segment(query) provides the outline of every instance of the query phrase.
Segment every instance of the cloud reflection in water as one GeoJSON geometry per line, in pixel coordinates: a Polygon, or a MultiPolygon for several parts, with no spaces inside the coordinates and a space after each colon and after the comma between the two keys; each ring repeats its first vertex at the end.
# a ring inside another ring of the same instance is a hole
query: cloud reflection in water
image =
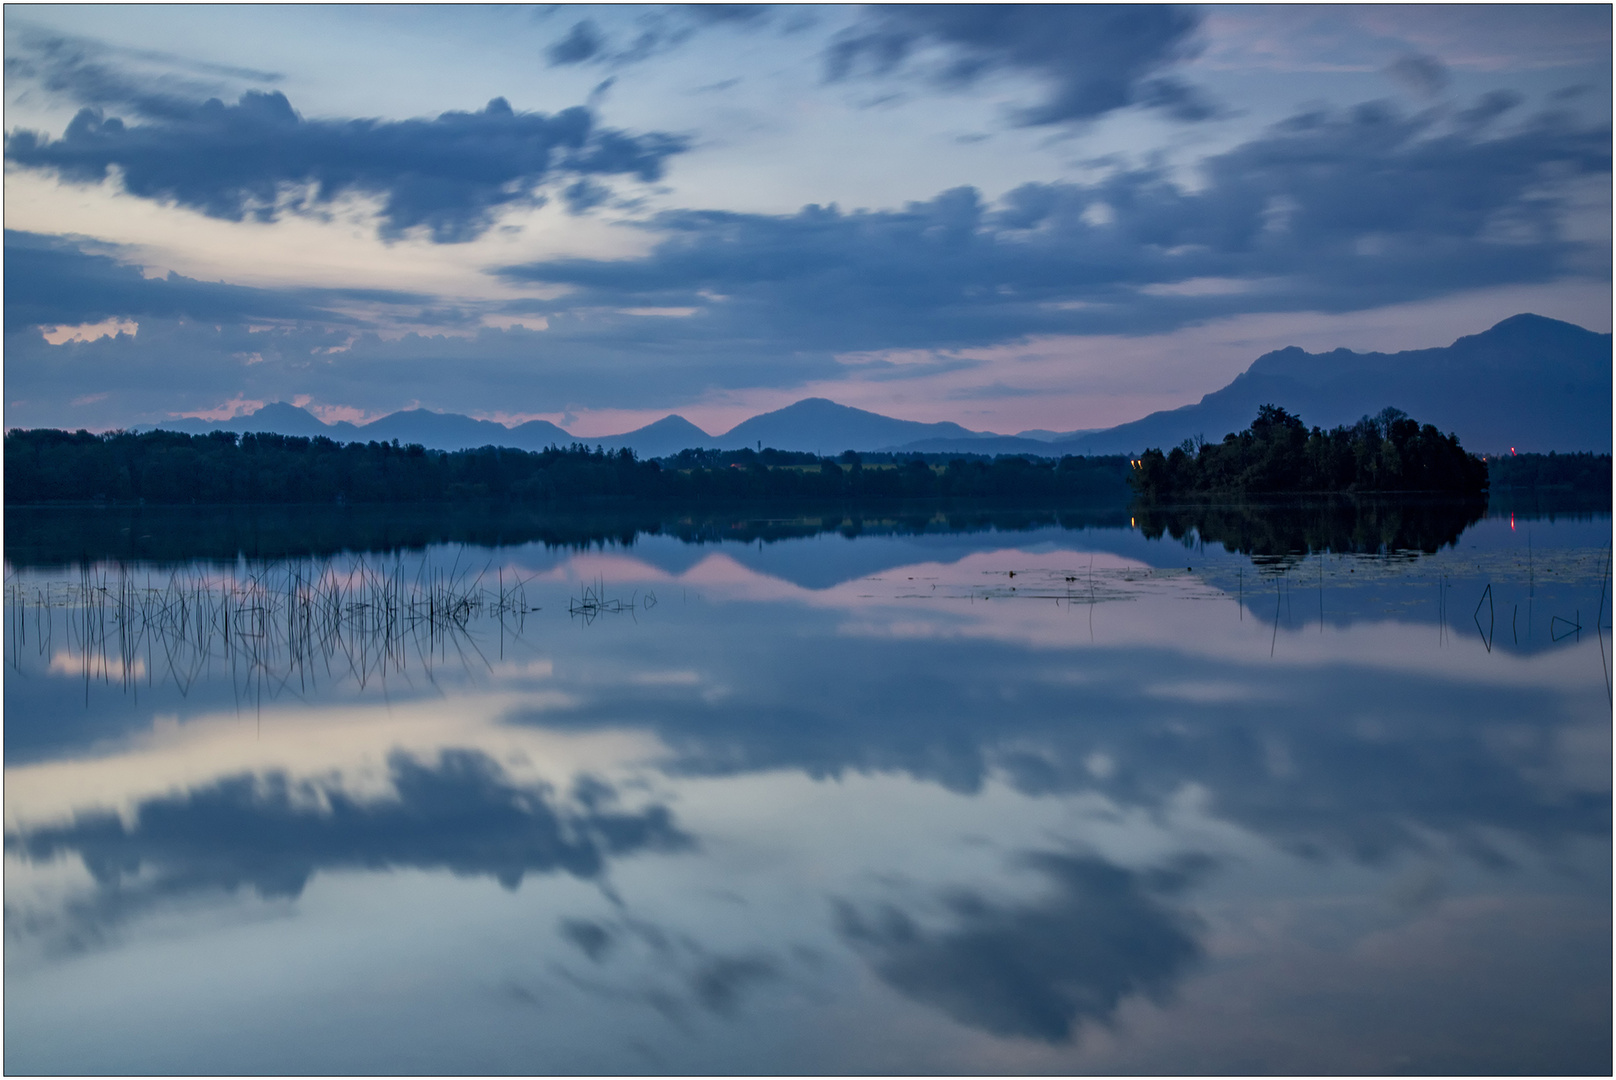
{"type": "Polygon", "coordinates": [[[1185,886],[1190,868],[1140,873],[1092,857],[1039,853],[1026,860],[1046,875],[1055,889],[1047,899],[1022,906],[999,906],[966,889],[943,898],[957,925],[942,932],[927,932],[912,916],[888,904],[869,915],[842,901],[836,907],[841,934],[867,957],[883,979],[906,996],[938,1008],[960,1022],[1003,1036],[1024,1036],[1055,1044],[1070,1041],[1083,1021],[1108,1021],[1124,997],[1138,992],[1160,998],[1201,954],[1192,918],[1164,904],[1161,897],[1185,886]]]}
{"type": "Polygon", "coordinates": [[[253,888],[262,898],[298,897],[316,872],[344,869],[386,870],[404,868],[447,871],[462,877],[487,876],[514,890],[527,874],[565,873],[585,880],[602,876],[609,858],[644,851],[677,851],[694,846],[663,805],[633,811],[613,809],[614,789],[594,778],[581,779],[570,799],[560,799],[548,785],[515,784],[492,758],[475,750],[447,749],[431,764],[397,751],[388,758],[393,797],[358,799],[334,781],[294,780],[282,771],[227,776],[207,785],[138,802],[133,825],[108,810],[78,813],[71,824],[25,828],[5,835],[5,849],[41,863],[71,852],[79,856],[97,884],[96,895],[76,912],[83,922],[107,924],[168,899],[195,893],[253,888]]]}

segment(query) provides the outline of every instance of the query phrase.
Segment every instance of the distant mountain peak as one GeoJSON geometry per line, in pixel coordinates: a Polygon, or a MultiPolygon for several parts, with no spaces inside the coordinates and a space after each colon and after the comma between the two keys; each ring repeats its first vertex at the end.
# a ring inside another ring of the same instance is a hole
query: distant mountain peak
{"type": "Polygon", "coordinates": [[[809,397],[752,417],[716,437],[675,413],[620,435],[580,439],[548,421],[533,420],[514,426],[419,407],[393,413],[359,427],[344,421],[328,425],[303,408],[281,400],[221,423],[185,418],[158,426],[185,431],[231,430],[414,442],[443,450],[493,445],[532,450],[575,442],[632,449],[643,457],[660,457],[698,446],[725,449],[761,446],[834,455],[846,449],[1048,454],[1136,452],[1149,445],[1170,446],[1196,434],[1215,440],[1250,423],[1258,404],[1275,403],[1322,427],[1349,422],[1392,405],[1461,437],[1468,448],[1485,451],[1510,446],[1535,449],[1598,449],[1610,446],[1611,336],[1533,313],[1519,313],[1446,346],[1387,353],[1335,349],[1314,354],[1294,345],[1265,353],[1226,386],[1189,405],[1101,431],[1026,431],[1019,438],[969,430],[955,423],[902,420],[821,397],[809,397]]]}
{"type": "Polygon", "coordinates": [[[1456,341],[1455,345],[1468,341],[1489,342],[1506,342],[1543,341],[1570,342],[1591,340],[1602,336],[1575,324],[1530,313],[1521,313],[1505,319],[1479,334],[1462,337],[1456,341]]]}
{"type": "Polygon", "coordinates": [[[1488,332],[1521,327],[1543,327],[1550,326],[1571,328],[1585,332],[1589,332],[1570,323],[1531,313],[1521,313],[1502,320],[1495,324],[1488,332]]]}
{"type": "Polygon", "coordinates": [[[782,408],[753,417],[737,425],[718,439],[718,449],[734,449],[759,446],[785,450],[835,454],[848,449],[879,452],[929,438],[974,439],[983,435],[951,422],[931,423],[899,419],[816,397],[802,399],[782,408]]]}
{"type": "Polygon", "coordinates": [[[1343,348],[1315,354],[1294,346],[1265,353],[1226,386],[1204,396],[1197,404],[1162,412],[1075,441],[1073,446],[1087,452],[1137,452],[1149,446],[1168,447],[1197,434],[1214,441],[1248,424],[1261,403],[1282,405],[1309,424],[1329,428],[1393,406],[1443,431],[1457,433],[1467,449],[1484,453],[1514,446],[1534,450],[1608,450],[1612,441],[1611,413],[1612,363],[1611,336],[1537,314],[1521,313],[1441,347],[1361,353],[1343,348]]]}
{"type": "Polygon", "coordinates": [[[294,415],[319,420],[305,408],[283,401],[275,401],[264,405],[249,413],[241,414],[238,418],[242,419],[254,417],[294,415]]]}
{"type": "Polygon", "coordinates": [[[797,416],[819,414],[874,416],[881,415],[869,411],[838,403],[830,399],[821,397],[808,397],[778,409],[757,415],[742,423],[749,423],[764,416],[797,416]]]}
{"type": "Polygon", "coordinates": [[[638,435],[672,435],[676,434],[693,436],[702,439],[711,439],[711,435],[703,429],[678,414],[670,414],[662,418],[633,431],[626,433],[621,438],[638,435]]]}

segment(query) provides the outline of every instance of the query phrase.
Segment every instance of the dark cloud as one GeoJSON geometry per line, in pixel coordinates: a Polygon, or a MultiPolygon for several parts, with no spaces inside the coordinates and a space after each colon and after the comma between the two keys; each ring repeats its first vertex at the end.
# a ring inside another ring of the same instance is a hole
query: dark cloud
{"type": "Polygon", "coordinates": [[[681,5],[681,10],[689,17],[698,22],[725,25],[753,25],[767,20],[771,14],[771,5],[761,4],[691,4],[681,5]]]}
{"type": "Polygon", "coordinates": [[[603,185],[587,179],[580,179],[563,190],[562,196],[569,213],[576,215],[586,213],[591,209],[606,202],[611,196],[610,190],[603,185]]]}
{"type": "Polygon", "coordinates": [[[1392,62],[1386,69],[1387,74],[1416,94],[1429,98],[1437,96],[1448,85],[1449,75],[1445,66],[1433,56],[1419,54],[1405,54],[1392,62]]]}
{"type": "Polygon", "coordinates": [[[907,67],[911,59],[928,46],[940,46],[947,58],[928,74],[933,83],[957,89],[968,88],[990,73],[1009,71],[1029,75],[1049,85],[1049,94],[1042,103],[1017,112],[1017,124],[1042,125],[1091,120],[1129,105],[1163,109],[1180,120],[1206,119],[1217,111],[1199,92],[1178,81],[1159,77],[1163,70],[1193,54],[1199,17],[1192,9],[1154,5],[901,5],[876,7],[829,46],[825,59],[826,78],[835,81],[858,75],[889,76],[907,67]]]}
{"type": "Polygon", "coordinates": [[[598,56],[606,48],[604,38],[596,24],[591,20],[585,19],[574,24],[566,36],[549,47],[546,51],[550,66],[561,66],[582,63],[598,56]]]}
{"type": "Polygon", "coordinates": [[[751,956],[729,957],[710,958],[693,973],[691,982],[695,997],[707,1009],[721,1015],[731,1015],[736,1008],[743,991],[754,984],[777,977],[778,971],[774,963],[764,958],[751,956]]]}
{"type": "Polygon", "coordinates": [[[603,960],[614,939],[614,934],[610,929],[594,921],[581,919],[563,919],[560,925],[560,931],[563,937],[583,951],[589,959],[598,963],[603,960]]]}
{"type": "Polygon", "coordinates": [[[1144,81],[1139,87],[1139,104],[1145,107],[1163,110],[1174,119],[1185,122],[1194,122],[1210,119],[1218,115],[1220,109],[1202,92],[1181,80],[1163,77],[1144,81]]]}
{"type": "MultiPolygon", "coordinates": [[[[547,330],[481,330],[474,336],[332,334],[332,319],[255,334],[213,312],[220,326],[160,325],[159,314],[200,312],[209,288],[178,280],[170,291],[103,262],[74,261],[94,287],[84,292],[65,275],[6,285],[24,305],[7,323],[82,322],[147,310],[140,337],[50,347],[32,339],[8,342],[8,401],[24,400],[29,423],[102,423],[77,407],[64,417],[27,411],[141,379],[128,396],[104,404],[108,423],[142,422],[146,414],[214,406],[238,392],[267,402],[306,393],[324,401],[394,410],[418,399],[452,411],[583,406],[652,407],[722,387],[792,386],[846,374],[837,354],[888,349],[953,350],[1061,333],[1152,333],[1246,312],[1349,312],[1498,285],[1542,283],[1608,266],[1608,252],[1562,224],[1578,183],[1610,175],[1610,133],[1542,115],[1499,134],[1482,123],[1510,100],[1483,98],[1473,116],[1407,115],[1384,103],[1301,114],[1203,164],[1194,190],[1160,167],[1120,168],[1094,183],[1023,184],[992,204],[967,187],[895,209],[846,211],[817,205],[784,215],[677,209],[644,222],[657,240],[647,256],[623,259],[563,258],[496,269],[508,282],[567,287],[557,298],[505,301],[502,313],[545,317],[547,330]]],[[[237,292],[218,286],[249,318],[269,322],[274,311],[341,307],[331,295],[237,292]]],[[[423,300],[412,313],[413,325],[474,326],[482,315],[423,300]]],[[[581,211],[606,196],[589,178],[575,177],[562,196],[581,211]]],[[[938,369],[910,364],[883,374],[899,379],[938,369]]]]}
{"type": "Polygon", "coordinates": [[[354,321],[329,306],[344,301],[406,305],[426,305],[431,298],[418,294],[372,289],[266,289],[198,281],[171,272],[164,278],[145,278],[138,268],[111,255],[87,252],[74,240],[7,229],[4,234],[5,284],[5,329],[7,333],[36,326],[78,325],[111,319],[182,318],[207,322],[255,320],[307,321],[342,324],[354,321]]]}
{"type": "Polygon", "coordinates": [[[669,6],[639,12],[627,30],[626,40],[610,33],[591,18],[574,22],[566,34],[546,48],[546,57],[551,67],[589,63],[619,66],[635,63],[676,48],[704,30],[721,26],[748,29],[767,23],[771,13],[766,5],[694,5],[669,6]]]}
{"type": "Polygon", "coordinates": [[[79,915],[88,922],[109,922],[163,899],[193,893],[251,888],[264,897],[296,897],[317,872],[352,868],[445,870],[460,876],[486,876],[514,889],[526,874],[566,873],[584,879],[600,877],[610,858],[647,850],[678,850],[692,843],[662,806],[632,812],[610,809],[597,797],[595,806],[569,805],[545,786],[514,783],[492,759],[475,750],[448,750],[433,764],[397,752],[388,760],[395,795],[372,799],[356,798],[333,782],[294,781],[281,772],[246,774],[139,802],[133,826],[108,811],[80,814],[69,824],[7,832],[5,849],[39,862],[69,854],[79,856],[97,884],[97,894],[79,915]]]}
{"type": "Polygon", "coordinates": [[[1434,115],[1407,116],[1384,104],[1372,103],[1341,113],[1306,113],[1202,164],[1203,187],[1190,191],[1159,167],[1123,169],[1093,184],[1027,184],[989,207],[974,189],[958,188],[898,210],[849,212],[815,205],[785,216],[708,211],[668,211],[649,223],[663,237],[648,257],[627,260],[559,259],[501,269],[506,280],[568,285],[575,291],[550,306],[556,312],[588,306],[691,306],[702,316],[656,326],[670,346],[681,337],[746,338],[774,351],[970,346],[1045,332],[1147,332],[1237,312],[1292,310],[1350,311],[1492,285],[1547,281],[1565,273],[1590,247],[1559,227],[1563,200],[1550,179],[1609,175],[1609,129],[1576,129],[1550,117],[1500,138],[1486,137],[1472,126],[1444,130],[1434,115]]]}
{"type": "Polygon", "coordinates": [[[285,211],[308,212],[353,192],[383,197],[380,234],[390,238],[421,226],[439,243],[467,241],[487,230],[502,207],[540,202],[539,186],[550,180],[594,176],[631,176],[648,181],[660,178],[668,158],[686,149],[685,138],[659,133],[636,135],[598,126],[590,109],[576,106],[553,115],[517,112],[502,98],[493,99],[482,112],[446,112],[431,120],[306,120],[280,92],[249,91],[233,106],[214,99],[134,125],[94,109],[82,109],[58,140],[26,129],[6,136],[5,160],[20,167],[53,170],[70,183],[97,183],[116,166],[129,193],[145,198],[174,202],[227,220],[273,220],[285,211]]]}
{"type": "Polygon", "coordinates": [[[618,77],[614,75],[603,80],[592,89],[588,98],[588,105],[592,108],[598,107],[605,99],[608,94],[615,85],[618,77]]]}
{"type": "Polygon", "coordinates": [[[1183,872],[1142,874],[1090,857],[1042,854],[1027,860],[1049,878],[1054,895],[1027,906],[1000,906],[968,891],[944,898],[955,926],[942,932],[926,930],[910,915],[890,905],[868,915],[845,903],[837,906],[838,923],[844,936],[869,959],[881,978],[908,997],[940,1009],[960,1022],[1003,1036],[1020,1036],[1057,1044],[1070,1041],[1083,1022],[1108,1021],[1125,998],[1139,993],[1161,998],[1202,954],[1191,919],[1162,902],[1161,894],[1182,883],[1183,872]]]}
{"type": "Polygon", "coordinates": [[[1457,118],[1461,124],[1477,127],[1490,123],[1507,112],[1520,106],[1525,100],[1524,95],[1512,90],[1503,89],[1490,91],[1481,96],[1474,105],[1459,112],[1457,118]]]}
{"type": "Polygon", "coordinates": [[[49,93],[89,107],[119,107],[147,117],[181,118],[195,108],[195,102],[244,83],[277,83],[283,77],[277,72],[202,62],[173,54],[115,46],[90,39],[24,28],[17,34],[17,48],[4,60],[8,84],[32,84],[49,93]],[[142,66],[156,66],[157,71],[139,72],[142,66]]]}

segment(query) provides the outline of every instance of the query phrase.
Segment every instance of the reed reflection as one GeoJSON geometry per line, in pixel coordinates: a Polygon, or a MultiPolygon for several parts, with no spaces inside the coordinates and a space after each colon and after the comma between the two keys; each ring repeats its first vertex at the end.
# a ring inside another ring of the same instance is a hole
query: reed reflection
{"type": "Polygon", "coordinates": [[[324,683],[349,680],[363,690],[373,681],[408,677],[416,668],[430,680],[435,667],[449,662],[451,648],[461,667],[475,661],[487,668],[478,624],[492,626],[502,657],[505,637],[519,638],[533,607],[522,578],[452,567],[445,571],[424,562],[408,570],[401,564],[361,560],[283,561],[235,572],[195,566],[155,579],[122,568],[82,569],[78,581],[13,581],[6,590],[11,667],[20,669],[26,652],[49,657],[50,671],[81,676],[86,685],[100,681],[137,694],[142,681],[171,683],[184,696],[197,684],[227,677],[238,702],[305,694],[324,683]]]}

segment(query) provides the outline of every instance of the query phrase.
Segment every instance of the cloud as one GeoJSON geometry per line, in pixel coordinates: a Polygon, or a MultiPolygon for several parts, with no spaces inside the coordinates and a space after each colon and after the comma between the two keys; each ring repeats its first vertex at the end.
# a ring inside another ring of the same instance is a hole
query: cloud
{"type": "Polygon", "coordinates": [[[170,272],[165,278],[146,278],[137,267],[112,255],[85,251],[85,242],[9,229],[4,231],[5,287],[5,329],[8,334],[31,327],[92,324],[114,319],[188,319],[206,322],[238,322],[250,320],[352,324],[354,320],[333,307],[345,301],[418,306],[431,302],[426,295],[387,290],[302,288],[277,290],[199,281],[170,272]]]}
{"type": "Polygon", "coordinates": [[[955,89],[967,89],[989,74],[1007,71],[1027,75],[1049,86],[1045,101],[1015,113],[1015,123],[1030,126],[1092,120],[1129,105],[1161,109],[1180,120],[1205,119],[1217,110],[1194,88],[1161,75],[1163,70],[1195,53],[1199,15],[1191,9],[1166,6],[1052,5],[963,5],[878,6],[836,39],[825,53],[825,75],[832,82],[860,75],[879,77],[898,74],[928,45],[941,49],[945,59],[927,72],[932,84],[955,89]]]}
{"type": "Polygon", "coordinates": [[[562,195],[570,214],[581,214],[609,200],[611,193],[605,186],[588,179],[580,179],[563,190],[562,195]]]}
{"type": "Polygon", "coordinates": [[[1158,898],[1184,884],[1182,871],[1151,874],[1127,870],[1093,857],[1040,854],[1026,860],[1049,878],[1055,893],[1041,902],[1019,907],[997,905],[971,892],[958,892],[944,901],[956,925],[941,932],[927,931],[911,916],[888,904],[871,917],[844,903],[837,905],[838,926],[847,940],[867,956],[880,977],[908,997],[937,1008],[961,1022],[1001,1036],[1019,1036],[1054,1043],[1069,1042],[1083,1021],[1107,1021],[1126,997],[1141,993],[1160,998],[1202,954],[1190,920],[1158,898]]]}
{"type": "Polygon", "coordinates": [[[638,12],[626,30],[627,43],[617,44],[618,36],[602,28],[594,19],[586,18],[573,23],[566,34],[546,48],[546,57],[551,67],[589,63],[621,66],[641,61],[681,46],[701,31],[721,26],[749,28],[767,23],[771,13],[767,5],[687,4],[638,12]]]}
{"type": "Polygon", "coordinates": [[[609,928],[591,920],[571,918],[561,920],[560,931],[562,936],[583,951],[590,960],[598,963],[603,960],[614,941],[614,934],[609,928]]]}
{"type": "Polygon", "coordinates": [[[210,408],[235,395],[266,401],[287,400],[304,393],[321,402],[354,405],[376,415],[429,402],[436,408],[467,413],[489,411],[489,404],[532,406],[528,412],[551,412],[558,401],[650,410],[714,386],[795,385],[845,372],[829,354],[785,356],[760,365],[758,352],[744,341],[721,342],[685,334],[681,344],[657,344],[658,330],[644,326],[688,319],[583,313],[550,319],[549,330],[483,328],[470,335],[408,333],[399,338],[337,324],[302,323],[284,326],[141,319],[138,336],[49,344],[35,333],[12,334],[5,343],[9,422],[19,426],[57,425],[101,427],[160,422],[175,413],[210,408]],[[88,411],[57,408],[89,387],[114,394],[88,411]]]}
{"type": "Polygon", "coordinates": [[[1481,96],[1473,106],[1460,111],[1457,115],[1458,122],[1465,125],[1478,128],[1489,123],[1525,102],[1524,95],[1512,90],[1501,89],[1487,92],[1481,96]]]}
{"type": "Polygon", "coordinates": [[[678,336],[743,337],[770,351],[953,347],[1008,340],[1039,333],[1157,331],[1243,311],[1351,311],[1493,285],[1552,280],[1594,252],[1559,224],[1570,195],[1553,181],[1609,176],[1609,129],[1577,129],[1549,116],[1500,138],[1485,137],[1471,125],[1443,128],[1435,114],[1407,115],[1379,102],[1348,110],[1302,114],[1202,164],[1203,187],[1188,190],[1161,167],[1124,168],[1094,183],[1026,183],[991,206],[973,188],[957,188],[895,210],[851,211],[812,205],[790,216],[690,210],[665,212],[647,223],[662,238],[647,256],[625,260],[555,259],[498,269],[505,280],[570,286],[574,291],[545,308],[695,307],[700,315],[659,331],[670,346],[678,336]],[[1205,280],[1224,283],[1218,290],[1185,286],[1205,280]]]}
{"type": "Polygon", "coordinates": [[[605,49],[605,41],[598,28],[592,20],[585,19],[573,24],[567,36],[551,45],[546,51],[550,66],[561,66],[582,63],[599,55],[605,49]]]}
{"type": "Polygon", "coordinates": [[[711,959],[700,966],[690,979],[695,998],[707,1009],[721,1015],[730,1015],[734,1013],[743,991],[755,984],[779,976],[776,964],[766,958],[754,956],[727,957],[719,956],[711,959]]]}
{"type": "Polygon", "coordinates": [[[123,107],[146,117],[181,118],[193,109],[195,102],[246,82],[260,84],[280,82],[283,76],[276,72],[203,62],[169,53],[116,46],[83,37],[51,33],[24,26],[17,31],[14,49],[8,48],[5,70],[8,83],[33,83],[47,92],[90,107],[123,107]]]}
{"type": "Polygon", "coordinates": [[[115,318],[155,317],[240,320],[250,318],[302,319],[331,317],[329,313],[275,292],[220,283],[204,283],[172,274],[166,279],[146,279],[138,268],[106,255],[86,253],[70,240],[7,229],[4,234],[5,279],[5,328],[8,332],[32,326],[89,324],[115,318]]]}
{"type": "Polygon", "coordinates": [[[249,887],[265,897],[297,897],[316,873],[329,870],[414,868],[493,878],[514,889],[526,874],[566,873],[584,880],[601,876],[609,858],[649,850],[678,850],[692,843],[660,805],[633,812],[610,809],[602,792],[587,800],[562,801],[547,787],[516,784],[493,760],[477,750],[445,750],[434,764],[395,752],[388,761],[395,796],[360,800],[330,781],[294,781],[280,771],[227,777],[202,787],[148,799],[138,805],[133,826],[109,812],[80,814],[69,824],[7,832],[5,849],[42,862],[70,853],[79,856],[97,884],[97,895],[80,915],[92,922],[110,922],[170,896],[249,887]]]}
{"type": "MultiPolygon", "coordinates": [[[[429,297],[377,295],[376,302],[400,305],[395,326],[466,328],[488,315],[523,318],[546,328],[380,336],[380,322],[338,321],[347,301],[337,293],[254,290],[175,279],[153,283],[101,256],[55,252],[66,241],[32,238],[23,257],[52,270],[7,278],[7,325],[83,325],[120,317],[140,322],[139,336],[50,346],[32,339],[8,341],[8,392],[35,405],[127,385],[127,393],[91,407],[110,424],[141,422],[140,415],[210,407],[237,394],[273,402],[299,394],[384,412],[418,400],[463,413],[521,400],[531,412],[570,406],[652,409],[724,388],[792,387],[849,376],[838,356],[929,349],[953,366],[983,363],[948,352],[1019,341],[1035,335],[1157,333],[1240,314],[1359,311],[1496,287],[1608,276],[1608,249],[1566,221],[1582,191],[1610,177],[1610,132],[1543,115],[1503,128],[1485,125],[1514,101],[1494,94],[1458,114],[1404,113],[1385,103],[1300,114],[1203,163],[1193,189],[1156,166],[1122,167],[1089,183],[1029,183],[990,203],[974,188],[958,188],[894,209],[852,210],[813,205],[788,215],[672,209],[639,223],[656,240],[646,255],[624,259],[556,258],[491,269],[512,286],[544,286],[551,296],[454,306],[429,297]],[[683,318],[645,318],[646,310],[690,312],[683,318]],[[231,358],[240,353],[264,357],[249,368],[231,358]]],[[[935,373],[936,364],[859,367],[860,377],[904,379],[935,373]]],[[[607,196],[582,177],[564,195],[580,210],[607,196]]],[[[76,411],[72,423],[103,422],[76,411]]]]}
{"type": "Polygon", "coordinates": [[[1387,68],[1387,74],[1413,92],[1423,97],[1434,98],[1445,89],[1449,81],[1448,71],[1440,61],[1429,55],[1410,53],[1398,57],[1387,68]]]}
{"type": "Polygon", "coordinates": [[[679,8],[686,16],[700,23],[715,25],[752,25],[766,21],[772,14],[772,5],[764,4],[726,3],[692,3],[683,5],[679,8]]]}
{"type": "Polygon", "coordinates": [[[502,207],[542,202],[538,187],[550,180],[596,176],[631,176],[647,182],[661,177],[668,158],[687,149],[686,138],[660,133],[636,135],[598,126],[590,109],[576,106],[552,115],[514,111],[504,98],[494,98],[481,112],[447,112],[430,119],[309,120],[299,116],[283,93],[253,90],[230,106],[215,98],[134,125],[90,107],[79,111],[59,139],[24,129],[6,136],[5,160],[23,168],[52,170],[69,183],[99,183],[116,167],[129,194],[179,204],[222,219],[272,221],[285,212],[307,212],[354,193],[381,197],[380,234],[390,239],[421,227],[438,243],[468,242],[489,229],[502,207]]]}

